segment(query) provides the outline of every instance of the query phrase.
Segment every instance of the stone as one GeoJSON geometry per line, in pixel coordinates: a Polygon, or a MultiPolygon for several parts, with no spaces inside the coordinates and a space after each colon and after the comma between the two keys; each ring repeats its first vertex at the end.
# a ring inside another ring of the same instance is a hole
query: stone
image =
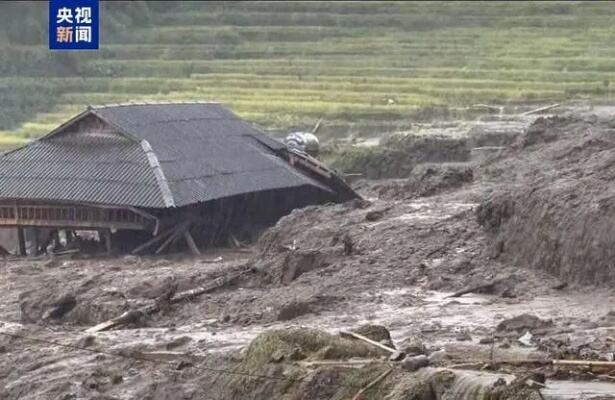
{"type": "Polygon", "coordinates": [[[442,363],[447,359],[447,355],[445,350],[439,350],[432,352],[428,357],[430,365],[431,364],[438,364],[442,363]]]}
{"type": "Polygon", "coordinates": [[[402,368],[408,371],[415,371],[421,368],[426,367],[431,363],[428,357],[424,355],[417,355],[419,356],[407,357],[401,362],[402,368]]]}
{"type": "Polygon", "coordinates": [[[530,331],[549,327],[553,326],[553,322],[550,320],[545,320],[541,319],[534,315],[529,314],[525,313],[502,321],[497,325],[496,330],[500,332],[503,331],[530,331]]]}
{"type": "Polygon", "coordinates": [[[484,337],[479,340],[479,344],[493,344],[494,342],[494,338],[492,337],[484,337]]]}

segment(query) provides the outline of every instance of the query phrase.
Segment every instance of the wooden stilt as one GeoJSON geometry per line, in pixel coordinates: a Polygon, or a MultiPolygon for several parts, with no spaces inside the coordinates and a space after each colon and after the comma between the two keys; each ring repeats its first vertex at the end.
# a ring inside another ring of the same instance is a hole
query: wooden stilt
{"type": "Polygon", "coordinates": [[[185,240],[193,255],[199,255],[201,254],[189,230],[185,230],[183,235],[184,235],[185,240]]]}
{"type": "Polygon", "coordinates": [[[151,239],[140,245],[133,250],[132,250],[131,254],[137,254],[151,246],[161,241],[169,235],[173,233],[175,228],[174,227],[165,230],[151,239]]]}
{"type": "Polygon", "coordinates": [[[26,250],[25,235],[24,229],[22,227],[18,227],[17,230],[18,241],[19,249],[19,254],[22,256],[27,256],[26,250]]]}
{"type": "Polygon", "coordinates": [[[106,229],[103,231],[105,243],[107,255],[111,255],[112,253],[111,229],[106,229]]]}
{"type": "Polygon", "coordinates": [[[159,254],[167,248],[169,244],[170,244],[178,238],[187,229],[191,223],[191,222],[187,221],[177,225],[174,231],[169,238],[166,239],[156,251],[155,254],[159,254]]]}
{"type": "Polygon", "coordinates": [[[36,257],[39,253],[39,232],[38,228],[33,228],[33,246],[32,255],[36,257]]]}

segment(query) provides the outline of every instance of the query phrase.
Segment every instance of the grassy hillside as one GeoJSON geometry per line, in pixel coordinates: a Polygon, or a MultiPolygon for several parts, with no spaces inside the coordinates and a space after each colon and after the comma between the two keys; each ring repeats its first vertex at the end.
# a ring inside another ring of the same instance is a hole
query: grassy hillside
{"type": "Polygon", "coordinates": [[[322,116],[325,120],[325,134],[351,132],[368,134],[393,130],[414,120],[458,114],[461,108],[474,103],[508,104],[522,101],[543,102],[574,98],[608,99],[615,79],[615,4],[607,2],[418,2],[414,3],[356,2],[101,2],[101,48],[99,52],[55,53],[47,49],[47,3],[1,3],[0,8],[0,145],[13,144],[44,133],[88,104],[145,99],[201,99],[222,101],[240,115],[265,126],[282,130],[311,125],[322,116]]]}

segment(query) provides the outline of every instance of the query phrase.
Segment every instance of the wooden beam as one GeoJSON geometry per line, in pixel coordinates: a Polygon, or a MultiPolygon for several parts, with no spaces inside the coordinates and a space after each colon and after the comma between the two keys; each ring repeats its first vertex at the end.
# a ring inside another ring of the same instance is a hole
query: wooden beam
{"type": "Polygon", "coordinates": [[[21,218],[19,220],[15,219],[0,219],[0,226],[9,227],[48,227],[72,229],[97,230],[98,229],[109,229],[144,230],[148,229],[144,225],[140,223],[104,221],[85,221],[63,220],[29,220],[21,218]]]}
{"type": "Polygon", "coordinates": [[[190,221],[186,221],[179,224],[175,227],[174,231],[168,239],[166,239],[156,251],[155,254],[159,254],[166,249],[166,247],[178,238],[188,228],[191,223],[190,221]]]}
{"type": "Polygon", "coordinates": [[[162,240],[169,235],[174,232],[174,228],[170,228],[165,230],[151,239],[140,245],[133,250],[132,249],[131,254],[137,254],[162,240]]]}
{"type": "Polygon", "coordinates": [[[193,255],[199,255],[201,254],[189,230],[187,229],[186,229],[183,234],[186,242],[191,251],[193,255]]]}

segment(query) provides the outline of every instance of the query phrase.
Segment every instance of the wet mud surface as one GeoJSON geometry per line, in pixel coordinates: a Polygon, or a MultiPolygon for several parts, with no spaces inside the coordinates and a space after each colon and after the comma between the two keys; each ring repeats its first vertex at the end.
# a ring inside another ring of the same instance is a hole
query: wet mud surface
{"type": "MultiPolygon", "coordinates": [[[[396,347],[430,355],[433,369],[500,359],[515,360],[563,358],[612,361],[615,348],[615,309],[613,239],[610,201],[612,193],[611,171],[615,171],[615,136],[604,116],[575,115],[517,121],[510,130],[484,122],[474,129],[482,135],[462,142],[504,148],[461,162],[453,160],[414,166],[405,178],[355,181],[365,200],[296,210],[267,231],[255,245],[242,249],[213,249],[198,258],[180,256],[2,261],[0,280],[0,333],[18,336],[0,336],[0,399],[185,399],[268,398],[280,388],[261,386],[251,395],[229,394],[230,371],[240,365],[249,342],[270,329],[305,326],[333,334],[368,324],[386,326],[396,347]],[[131,309],[158,301],[172,291],[182,291],[201,286],[224,274],[246,267],[251,271],[231,284],[185,303],[169,306],[135,324],[93,334],[85,332],[88,328],[131,309]],[[460,290],[483,285],[483,289],[454,297],[460,290]]],[[[606,398],[615,385],[586,374],[567,374],[549,368],[545,399],[606,398]]],[[[304,398],[344,398],[340,392],[326,394],[326,382],[303,388],[304,398]]],[[[259,372],[272,375],[285,374],[280,365],[270,365],[259,372]]],[[[480,398],[473,394],[445,397],[434,395],[430,398],[480,398]]],[[[468,378],[473,388],[480,379],[468,378]]],[[[518,375],[518,370],[500,372],[518,375]]]]}

